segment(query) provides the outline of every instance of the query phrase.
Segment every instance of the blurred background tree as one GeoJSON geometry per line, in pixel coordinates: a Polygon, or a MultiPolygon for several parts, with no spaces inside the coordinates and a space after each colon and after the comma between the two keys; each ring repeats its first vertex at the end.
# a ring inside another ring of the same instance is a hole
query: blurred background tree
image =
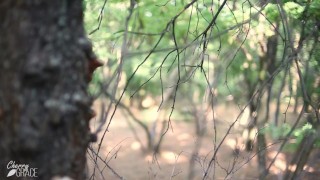
{"type": "MultiPolygon", "coordinates": [[[[318,151],[319,136],[320,68],[319,54],[320,0],[302,1],[298,0],[258,1],[192,1],[164,0],[160,1],[150,0],[143,1],[85,0],[85,25],[98,55],[105,60],[105,67],[95,74],[93,82],[90,87],[90,93],[99,98],[101,106],[97,121],[96,132],[103,132],[98,147],[90,149],[98,154],[106,134],[116,111],[122,112],[126,117],[128,125],[141,145],[144,152],[160,153],[162,143],[166,136],[166,132],[173,130],[172,122],[184,121],[192,124],[199,140],[192,153],[196,156],[203,136],[210,136],[213,142],[212,152],[205,161],[203,178],[215,177],[213,169],[219,166],[216,157],[222,144],[226,143],[226,138],[233,137],[246,148],[233,147],[235,152],[246,150],[258,155],[259,179],[265,179],[280,152],[293,152],[295,158],[286,160],[296,168],[288,168],[282,172],[285,177],[296,177],[300,175],[312,151],[318,151]],[[216,109],[222,106],[226,109],[233,106],[238,108],[236,119],[229,120],[224,131],[219,126],[222,120],[217,118],[216,109]],[[276,147],[277,156],[268,159],[272,146],[276,147]],[[137,133],[137,128],[143,128],[145,137],[141,139],[141,133],[137,133]],[[131,122],[137,122],[138,127],[131,122]]],[[[193,168],[195,160],[191,155],[188,179],[194,178],[193,168]]],[[[226,171],[226,178],[235,172],[236,168],[226,171]]],[[[97,163],[97,158],[92,162],[97,163]]]]}

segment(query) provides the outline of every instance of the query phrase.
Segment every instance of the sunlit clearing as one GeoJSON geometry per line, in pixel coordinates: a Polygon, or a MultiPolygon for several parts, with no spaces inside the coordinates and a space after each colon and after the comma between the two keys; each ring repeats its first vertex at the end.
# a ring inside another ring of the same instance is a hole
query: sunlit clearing
{"type": "Polygon", "coordinates": [[[134,150],[139,150],[141,148],[141,144],[138,142],[136,141],[131,144],[131,149],[134,150]]]}
{"type": "Polygon", "coordinates": [[[249,108],[245,108],[245,109],[241,116],[239,121],[240,125],[247,125],[249,121],[250,113],[250,112],[249,108]]]}
{"type": "Polygon", "coordinates": [[[154,99],[150,96],[147,96],[142,102],[142,107],[147,108],[148,108],[155,104],[156,103],[154,99]]]}
{"type": "Polygon", "coordinates": [[[315,172],[315,168],[311,167],[307,165],[305,165],[303,169],[304,170],[310,173],[311,173],[315,172]]]}
{"type": "Polygon", "coordinates": [[[161,153],[161,157],[166,161],[164,162],[171,164],[180,163],[184,163],[188,161],[188,158],[182,155],[178,156],[179,155],[171,151],[165,151],[161,153]]]}
{"type": "Polygon", "coordinates": [[[227,139],[226,141],[226,145],[230,147],[231,149],[235,149],[235,148],[237,144],[235,139],[227,139]]]}
{"type": "Polygon", "coordinates": [[[288,168],[289,171],[294,172],[295,171],[297,166],[295,164],[293,165],[289,165],[288,168]]]}
{"type": "Polygon", "coordinates": [[[177,138],[179,142],[179,146],[182,146],[180,147],[185,146],[189,144],[190,144],[190,140],[192,139],[191,135],[187,133],[185,133],[178,135],[178,137],[177,138]]]}
{"type": "Polygon", "coordinates": [[[147,155],[144,159],[145,161],[150,162],[153,160],[153,159],[152,155],[147,155]]]}
{"type": "Polygon", "coordinates": [[[243,63],[243,68],[246,69],[249,67],[249,66],[248,62],[244,62],[246,63],[243,63]]]}
{"type": "MultiPolygon", "coordinates": [[[[274,167],[276,168],[272,168],[271,167],[270,172],[274,174],[278,174],[286,170],[287,165],[286,162],[286,158],[285,154],[281,153],[279,153],[274,163],[274,167]]],[[[278,152],[277,151],[273,151],[268,154],[268,158],[272,159],[276,156],[278,152]]]]}
{"type": "Polygon", "coordinates": [[[228,95],[226,98],[227,101],[232,101],[234,99],[233,95],[228,95]]]}
{"type": "Polygon", "coordinates": [[[248,139],[254,140],[256,138],[258,130],[257,132],[257,128],[253,128],[250,132],[250,134],[248,130],[249,129],[245,129],[243,132],[243,136],[242,134],[243,138],[248,139]]]}
{"type": "Polygon", "coordinates": [[[191,135],[187,133],[182,133],[184,134],[180,134],[177,138],[179,141],[188,140],[190,140],[191,136],[191,135]]]}

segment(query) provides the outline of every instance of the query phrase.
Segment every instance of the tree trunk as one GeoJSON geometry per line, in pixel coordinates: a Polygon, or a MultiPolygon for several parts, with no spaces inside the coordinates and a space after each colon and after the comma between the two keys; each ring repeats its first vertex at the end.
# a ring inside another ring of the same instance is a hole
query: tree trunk
{"type": "Polygon", "coordinates": [[[294,155],[292,161],[291,159],[290,166],[295,165],[295,169],[294,170],[290,169],[287,168],[284,176],[284,179],[298,179],[303,178],[299,176],[302,174],[303,168],[307,162],[309,158],[309,156],[314,147],[314,144],[320,134],[320,128],[317,128],[315,132],[313,133],[307,133],[304,137],[294,155]]]}
{"type": "Polygon", "coordinates": [[[28,179],[33,174],[41,179],[50,179],[56,176],[68,176],[75,179],[85,179],[86,151],[90,138],[89,126],[91,99],[87,93],[87,83],[86,79],[89,75],[88,65],[89,61],[88,53],[92,53],[92,47],[86,38],[83,26],[82,0],[64,0],[60,1],[36,0],[0,0],[0,70],[1,74],[0,81],[0,177],[6,177],[9,171],[15,168],[11,165],[27,164],[30,171],[37,171],[31,174],[19,174],[19,167],[13,178],[20,175],[28,179]]]}
{"type": "Polygon", "coordinates": [[[257,150],[258,162],[259,168],[258,166],[259,172],[259,179],[261,180],[265,179],[267,173],[266,162],[266,147],[267,149],[266,141],[264,133],[260,132],[259,131],[257,138],[257,150]]]}

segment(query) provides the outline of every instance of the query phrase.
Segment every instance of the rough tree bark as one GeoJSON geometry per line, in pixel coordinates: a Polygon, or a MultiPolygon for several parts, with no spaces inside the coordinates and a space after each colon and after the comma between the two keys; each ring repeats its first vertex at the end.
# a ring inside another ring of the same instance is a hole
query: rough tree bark
{"type": "Polygon", "coordinates": [[[63,0],[59,1],[37,0],[0,0],[0,131],[0,180],[8,174],[7,164],[11,161],[15,161],[15,164],[27,164],[31,167],[37,168],[37,176],[41,179],[50,179],[55,176],[68,176],[75,179],[85,179],[86,150],[91,137],[88,122],[91,116],[90,106],[92,101],[87,92],[88,77],[90,73],[89,67],[92,51],[92,47],[86,37],[83,25],[83,15],[82,0],[63,0]]]}

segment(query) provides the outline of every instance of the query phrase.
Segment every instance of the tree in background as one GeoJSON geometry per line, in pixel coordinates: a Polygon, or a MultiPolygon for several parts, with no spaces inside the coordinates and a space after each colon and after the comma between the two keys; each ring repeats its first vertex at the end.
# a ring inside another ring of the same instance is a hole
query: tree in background
{"type": "MultiPolygon", "coordinates": [[[[172,112],[182,111],[183,108],[190,108],[194,111],[193,115],[211,111],[200,106],[203,101],[211,106],[213,112],[217,103],[225,103],[226,97],[230,98],[233,104],[238,105],[240,112],[238,118],[232,121],[229,129],[225,131],[222,139],[216,139],[220,134],[216,134],[219,120],[214,115],[204,120],[203,124],[208,125],[212,122],[215,133],[212,137],[213,141],[213,154],[211,158],[207,158],[204,178],[210,175],[210,169],[220,166],[216,158],[220,148],[226,138],[231,136],[233,130],[238,131],[246,129],[253,135],[246,143],[248,150],[253,150],[252,159],[256,154],[258,158],[260,178],[265,177],[277,156],[271,160],[267,156],[273,144],[281,144],[276,153],[283,152],[289,139],[298,134],[302,137],[313,137],[306,148],[308,153],[316,148],[315,142],[320,138],[317,137],[319,122],[319,68],[318,54],[319,10],[319,1],[315,0],[311,1],[209,1],[179,1],[169,0],[157,1],[153,0],[143,1],[108,1],[98,0],[94,2],[86,1],[87,13],[86,19],[87,28],[93,31],[91,36],[99,53],[107,58],[108,71],[110,75],[96,78],[100,94],[107,94],[109,99],[117,100],[116,107],[121,108],[128,100],[140,102],[150,94],[159,105],[158,111],[168,110],[166,121],[168,130],[171,126],[172,112]],[[240,117],[246,109],[250,111],[249,121],[238,128],[240,117]],[[292,108],[301,110],[297,118],[286,118],[292,108]],[[114,79],[121,76],[128,81],[125,85],[119,86],[114,79]],[[296,133],[305,127],[313,129],[311,135],[296,133]],[[116,87],[122,87],[120,94],[109,92],[116,87]],[[309,121],[302,115],[310,113],[312,117],[309,121]],[[269,135],[275,138],[270,140],[269,135]]],[[[293,164],[300,162],[302,168],[307,161],[298,161],[309,156],[299,156],[293,164]]],[[[194,116],[197,129],[201,129],[198,120],[200,116],[194,116]]],[[[111,122],[114,112],[105,111],[110,117],[111,122]]],[[[140,127],[146,129],[154,123],[145,124],[140,127]]],[[[234,172],[228,168],[227,176],[234,172]]],[[[144,122],[148,122],[148,118],[144,117],[144,122]]],[[[137,122],[137,118],[131,118],[137,122]]],[[[295,149],[297,153],[301,150],[295,149]]]]}

